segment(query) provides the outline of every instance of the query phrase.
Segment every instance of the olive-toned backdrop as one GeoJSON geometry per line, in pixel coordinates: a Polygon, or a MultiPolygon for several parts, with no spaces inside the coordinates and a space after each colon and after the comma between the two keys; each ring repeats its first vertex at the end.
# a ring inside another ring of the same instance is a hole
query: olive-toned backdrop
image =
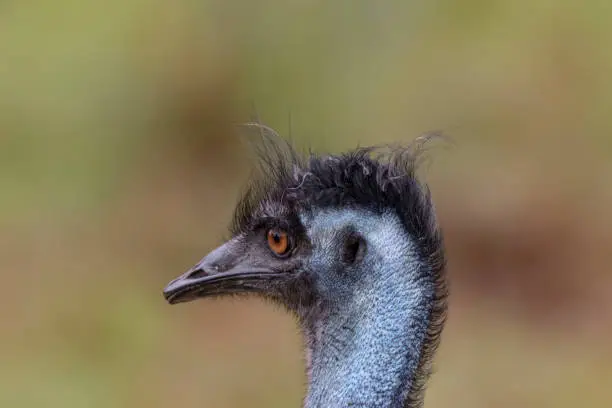
{"type": "Polygon", "coordinates": [[[305,382],[299,333],[291,317],[258,300],[208,300],[170,308],[160,295],[163,286],[223,240],[236,198],[248,174],[247,155],[229,124],[250,119],[254,112],[300,146],[320,151],[337,151],[365,144],[408,141],[429,130],[444,131],[454,142],[433,149],[423,174],[431,186],[446,237],[452,289],[450,317],[427,398],[427,407],[607,407],[612,401],[612,51],[612,6],[603,1],[400,0],[383,2],[343,1],[80,0],[0,2],[0,407],[130,407],[300,407],[305,382]]]}

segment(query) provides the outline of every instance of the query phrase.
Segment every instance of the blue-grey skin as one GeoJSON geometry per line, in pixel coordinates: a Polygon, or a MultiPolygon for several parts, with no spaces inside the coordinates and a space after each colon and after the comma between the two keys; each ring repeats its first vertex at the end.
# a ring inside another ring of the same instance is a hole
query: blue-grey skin
{"type": "Polygon", "coordinates": [[[402,228],[396,216],[390,213],[379,215],[357,210],[351,211],[320,211],[302,220],[313,246],[309,268],[318,272],[317,287],[325,303],[324,311],[310,332],[306,334],[309,360],[309,388],[304,407],[402,407],[407,397],[420,358],[420,354],[427,327],[434,290],[433,283],[415,279],[417,269],[423,267],[415,260],[410,239],[402,228]],[[367,247],[362,262],[354,267],[344,268],[339,256],[342,250],[342,234],[348,227],[365,237],[367,247]]]}
{"type": "Polygon", "coordinates": [[[170,303],[181,303],[208,296],[255,294],[280,304],[296,316],[304,334],[309,385],[304,404],[306,408],[381,407],[396,408],[417,408],[422,406],[425,386],[445,319],[447,295],[443,244],[428,191],[415,177],[416,157],[413,150],[398,148],[376,159],[369,157],[374,149],[360,149],[338,156],[311,156],[307,161],[277,138],[272,138],[262,159],[264,177],[253,182],[237,208],[231,239],[208,255],[192,269],[169,284],[163,293],[170,303]],[[281,255],[274,253],[268,243],[267,231],[281,229],[290,237],[290,250],[281,255]]]}

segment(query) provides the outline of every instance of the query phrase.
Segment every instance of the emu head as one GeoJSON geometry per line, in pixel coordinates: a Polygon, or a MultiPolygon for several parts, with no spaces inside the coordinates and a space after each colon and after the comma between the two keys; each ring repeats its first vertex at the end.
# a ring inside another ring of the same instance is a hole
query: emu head
{"type": "MultiPolygon", "coordinates": [[[[408,406],[418,406],[421,402],[424,382],[429,373],[429,363],[444,321],[446,293],[442,239],[436,221],[428,189],[418,181],[415,172],[424,140],[419,138],[412,146],[383,149],[362,148],[340,155],[300,155],[286,142],[274,134],[265,134],[260,145],[260,175],[253,179],[236,210],[231,239],[205,257],[190,270],[170,283],[164,291],[165,298],[173,304],[205,297],[247,293],[256,294],[281,304],[296,315],[305,332],[310,377],[322,378],[320,395],[313,393],[311,406],[343,406],[350,398],[332,400],[326,396],[336,377],[348,378],[356,372],[367,372],[363,365],[373,366],[383,361],[383,377],[389,371],[411,371],[411,378],[381,385],[381,389],[390,389],[395,386],[400,390],[389,396],[408,406]],[[335,366],[333,374],[316,365],[335,366]],[[400,364],[397,354],[410,356],[400,364]]],[[[351,391],[352,404],[362,390],[351,391]]],[[[337,384],[349,392],[350,386],[337,384]]]]}

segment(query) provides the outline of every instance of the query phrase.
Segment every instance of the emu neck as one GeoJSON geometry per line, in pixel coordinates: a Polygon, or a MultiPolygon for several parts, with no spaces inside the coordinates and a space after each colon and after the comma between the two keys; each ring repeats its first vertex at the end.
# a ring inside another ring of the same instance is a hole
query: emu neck
{"type": "Polygon", "coordinates": [[[380,407],[397,408],[404,407],[418,368],[429,322],[433,290],[415,281],[400,283],[387,280],[364,290],[348,304],[331,306],[331,311],[314,323],[306,330],[308,361],[309,388],[304,408],[324,407],[329,408],[352,407],[380,407]]]}

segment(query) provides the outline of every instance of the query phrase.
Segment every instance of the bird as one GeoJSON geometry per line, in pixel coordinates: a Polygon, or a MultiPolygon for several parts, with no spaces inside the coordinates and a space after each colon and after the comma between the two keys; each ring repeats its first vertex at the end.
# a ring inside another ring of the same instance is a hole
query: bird
{"type": "Polygon", "coordinates": [[[448,290],[444,244],[428,185],[416,174],[430,137],[422,136],[407,145],[360,147],[337,154],[303,153],[265,124],[251,123],[262,131],[256,145],[257,165],[236,207],[228,240],[164,288],[163,295],[171,305],[203,298],[247,294],[274,301],[295,316],[304,338],[307,389],[303,401],[303,408],[381,407],[386,408],[418,408],[423,406],[426,384],[432,371],[432,362],[446,321],[448,290]]]}

